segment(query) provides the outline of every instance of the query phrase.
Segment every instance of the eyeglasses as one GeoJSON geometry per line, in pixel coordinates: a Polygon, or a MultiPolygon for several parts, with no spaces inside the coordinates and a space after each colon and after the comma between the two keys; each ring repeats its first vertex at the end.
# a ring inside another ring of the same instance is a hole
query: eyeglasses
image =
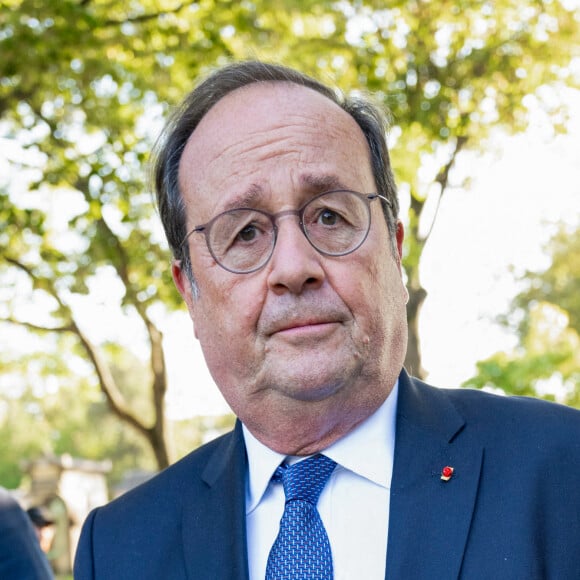
{"type": "Polygon", "coordinates": [[[221,213],[206,223],[195,227],[186,235],[181,245],[183,245],[192,233],[203,233],[209,250],[216,263],[229,272],[241,274],[249,273],[259,270],[268,262],[272,255],[276,244],[278,232],[277,220],[281,217],[289,215],[298,215],[300,228],[311,245],[320,253],[327,256],[344,256],[357,250],[367,238],[371,222],[370,202],[379,197],[391,207],[391,201],[379,194],[363,194],[352,191],[340,190],[327,192],[317,195],[297,210],[287,210],[272,214],[261,210],[249,208],[238,208],[221,213]]]}

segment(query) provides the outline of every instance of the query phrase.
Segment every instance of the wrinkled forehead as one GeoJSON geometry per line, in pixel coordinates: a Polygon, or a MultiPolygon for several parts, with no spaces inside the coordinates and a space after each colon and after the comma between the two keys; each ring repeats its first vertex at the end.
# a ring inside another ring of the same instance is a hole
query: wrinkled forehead
{"type": "Polygon", "coordinates": [[[319,155],[321,159],[344,147],[345,156],[358,152],[368,158],[368,146],[362,131],[354,119],[338,105],[317,91],[288,82],[260,82],[237,89],[221,99],[206,114],[188,140],[181,159],[179,173],[180,187],[183,194],[193,184],[200,184],[223,173],[244,174],[248,172],[248,164],[255,165],[275,160],[280,165],[296,163],[301,160],[307,162],[319,155]]]}
{"type": "Polygon", "coordinates": [[[288,81],[263,81],[250,84],[230,92],[214,104],[204,116],[198,126],[190,137],[190,141],[209,124],[214,125],[226,125],[234,123],[248,129],[260,127],[260,121],[268,123],[271,117],[277,114],[282,122],[289,116],[304,114],[314,119],[321,116],[331,122],[334,116],[351,118],[341,107],[324,95],[310,88],[298,85],[288,81]]]}

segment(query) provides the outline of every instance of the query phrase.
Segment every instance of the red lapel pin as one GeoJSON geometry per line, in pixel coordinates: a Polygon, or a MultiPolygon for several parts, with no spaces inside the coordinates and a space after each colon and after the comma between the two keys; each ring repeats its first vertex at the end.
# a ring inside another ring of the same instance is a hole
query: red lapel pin
{"type": "Polygon", "coordinates": [[[445,466],[442,470],[440,479],[445,482],[449,481],[453,475],[454,471],[454,468],[450,466],[445,466]]]}

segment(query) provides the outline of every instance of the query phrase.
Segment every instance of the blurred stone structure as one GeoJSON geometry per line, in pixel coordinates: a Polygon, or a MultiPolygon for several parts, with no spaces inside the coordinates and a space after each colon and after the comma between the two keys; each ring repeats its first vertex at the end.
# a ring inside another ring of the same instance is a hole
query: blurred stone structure
{"type": "Polygon", "coordinates": [[[30,488],[22,498],[27,507],[42,506],[47,509],[55,520],[55,535],[48,557],[56,574],[71,574],[72,564],[82,524],[90,511],[95,507],[105,504],[109,500],[106,477],[111,468],[111,463],[107,461],[95,461],[73,458],[67,454],[62,456],[46,456],[28,463],[23,467],[30,479],[30,488]]]}

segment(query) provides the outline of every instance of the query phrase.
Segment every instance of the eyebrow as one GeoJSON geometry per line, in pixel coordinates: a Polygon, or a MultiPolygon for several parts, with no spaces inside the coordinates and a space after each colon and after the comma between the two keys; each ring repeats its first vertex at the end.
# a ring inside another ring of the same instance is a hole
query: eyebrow
{"type": "MultiPolygon", "coordinates": [[[[329,174],[325,175],[305,174],[299,177],[300,185],[308,191],[312,195],[329,191],[348,189],[336,175],[329,174]]],[[[225,203],[221,210],[223,212],[234,209],[247,208],[254,208],[260,205],[260,201],[264,198],[264,189],[261,185],[254,183],[245,191],[235,196],[225,203]]]]}
{"type": "Polygon", "coordinates": [[[300,179],[301,184],[309,189],[313,193],[323,193],[328,191],[344,189],[348,189],[340,179],[335,175],[329,174],[325,175],[305,174],[300,179]]]}
{"type": "Polygon", "coordinates": [[[223,206],[222,211],[228,211],[232,209],[245,208],[249,207],[250,208],[254,207],[263,196],[264,191],[263,187],[257,184],[252,184],[247,190],[233,197],[223,206]]]}

